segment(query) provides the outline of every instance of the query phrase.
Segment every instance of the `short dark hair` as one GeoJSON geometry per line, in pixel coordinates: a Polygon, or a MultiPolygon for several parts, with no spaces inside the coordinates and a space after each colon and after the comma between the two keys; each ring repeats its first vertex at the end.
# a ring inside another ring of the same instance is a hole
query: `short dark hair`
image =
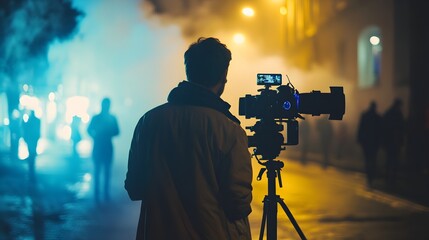
{"type": "Polygon", "coordinates": [[[220,81],[227,70],[231,59],[231,51],[227,48],[225,44],[221,43],[219,39],[210,37],[211,38],[199,38],[197,42],[191,44],[187,51],[185,52],[184,57],[187,78],[190,82],[194,82],[208,87],[212,87],[220,81]]]}

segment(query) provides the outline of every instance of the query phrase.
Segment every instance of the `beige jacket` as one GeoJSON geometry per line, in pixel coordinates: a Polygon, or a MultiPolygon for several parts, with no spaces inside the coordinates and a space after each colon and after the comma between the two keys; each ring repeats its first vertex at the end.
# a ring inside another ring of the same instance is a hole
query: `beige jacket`
{"type": "Polygon", "coordinates": [[[252,198],[252,170],[245,131],[236,123],[231,120],[222,113],[211,108],[205,107],[185,105],[178,105],[167,103],[148,112],[141,118],[136,127],[129,153],[128,171],[125,182],[125,187],[132,200],[142,200],[142,205],[138,230],[137,239],[174,239],[178,240],[205,239],[221,240],[226,239],[250,239],[250,230],[247,217],[251,211],[250,205],[252,198]]]}

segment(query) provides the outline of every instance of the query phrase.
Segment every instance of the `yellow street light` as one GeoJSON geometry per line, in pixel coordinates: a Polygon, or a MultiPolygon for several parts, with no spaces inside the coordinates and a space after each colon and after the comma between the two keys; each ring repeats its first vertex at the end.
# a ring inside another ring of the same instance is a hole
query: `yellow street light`
{"type": "Polygon", "coordinates": [[[244,35],[240,33],[236,33],[233,37],[234,42],[238,44],[243,44],[245,41],[245,37],[244,35]]]}
{"type": "Polygon", "coordinates": [[[370,43],[374,46],[378,45],[380,42],[380,38],[376,36],[371,36],[370,39],[370,43]]]}
{"type": "Polygon", "coordinates": [[[280,14],[282,15],[286,15],[287,13],[287,8],[283,6],[281,7],[280,8],[280,14]]]}
{"type": "Polygon", "coordinates": [[[242,14],[248,17],[253,17],[255,13],[253,9],[254,8],[248,7],[246,7],[242,9],[242,14]]]}

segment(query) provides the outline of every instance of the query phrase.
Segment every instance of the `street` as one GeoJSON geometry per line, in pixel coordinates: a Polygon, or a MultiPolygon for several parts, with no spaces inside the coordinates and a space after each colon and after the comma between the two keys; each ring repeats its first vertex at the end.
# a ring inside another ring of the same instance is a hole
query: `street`
{"type": "MultiPolygon", "coordinates": [[[[1,186],[0,211],[2,232],[1,239],[109,239],[113,240],[134,239],[138,220],[140,203],[129,200],[123,185],[126,169],[126,159],[116,162],[112,179],[112,200],[96,205],[92,197],[91,161],[88,157],[73,163],[58,146],[47,150],[38,160],[38,175],[37,182],[29,182],[25,180],[25,167],[15,173],[21,177],[17,181],[16,176],[2,176],[5,180],[1,186]]],[[[277,187],[277,193],[285,202],[308,239],[429,239],[427,227],[429,223],[429,208],[376,190],[366,189],[364,176],[360,173],[344,171],[331,167],[325,169],[313,162],[304,166],[292,159],[278,158],[285,163],[281,173],[283,188],[277,187]]],[[[261,167],[254,159],[254,193],[250,218],[253,239],[258,239],[262,217],[263,199],[267,191],[267,179],[264,173],[260,182],[255,179],[261,167]]],[[[297,233],[279,204],[278,209],[278,239],[300,239],[297,233]]]]}
{"type": "MultiPolygon", "coordinates": [[[[429,20],[429,1],[387,0],[270,0],[241,1],[179,0],[90,1],[80,0],[15,0],[1,1],[0,8],[0,199],[0,240],[114,240],[135,239],[140,213],[140,202],[131,201],[124,187],[131,139],[153,139],[174,165],[175,176],[193,177],[207,174],[187,174],[195,165],[178,172],[176,166],[183,167],[172,149],[176,147],[180,155],[203,156],[189,139],[199,142],[205,136],[192,133],[200,127],[192,122],[200,118],[193,111],[206,111],[211,115],[203,121],[210,143],[201,147],[202,152],[228,146],[215,154],[219,158],[246,143],[234,139],[227,130],[216,130],[219,123],[212,121],[211,116],[222,114],[242,127],[248,136],[248,146],[253,146],[265,159],[280,155],[272,165],[284,165],[270,186],[266,173],[258,175],[264,167],[253,158],[253,192],[252,211],[249,217],[253,239],[268,238],[265,223],[267,205],[276,200],[277,212],[270,211],[271,232],[278,239],[400,240],[405,239],[429,240],[429,60],[429,28],[423,27],[429,20]],[[151,109],[183,105],[191,111],[175,111],[174,117],[152,118],[158,110],[144,116],[151,109]],[[162,138],[146,124],[146,117],[165,134],[162,138]],[[181,125],[181,113],[186,113],[186,124],[181,125]],[[97,178],[107,171],[108,181],[97,178]],[[176,139],[170,128],[181,132],[176,139]],[[102,185],[110,183],[108,192],[102,185]],[[177,147],[178,141],[186,147],[177,147]]],[[[205,194],[190,194],[186,196],[209,203],[220,200],[225,210],[236,197],[224,185],[231,186],[231,191],[249,186],[248,181],[238,181],[237,188],[230,183],[250,169],[236,162],[232,178],[209,174],[208,188],[221,184],[220,197],[205,198],[205,194]]],[[[167,186],[191,188],[188,182],[176,177],[167,186]]],[[[147,167],[155,176],[167,178],[154,167],[147,167]]],[[[198,216],[206,213],[195,207],[198,216]]],[[[219,168],[230,165],[220,161],[219,168]]],[[[168,211],[166,219],[170,219],[173,211],[168,211]]]]}
{"type": "MultiPolygon", "coordinates": [[[[331,168],[324,169],[315,164],[303,166],[294,161],[286,161],[282,172],[283,188],[278,188],[277,192],[285,201],[304,233],[308,239],[428,239],[429,235],[427,228],[429,221],[429,209],[420,205],[374,190],[372,191],[366,188],[364,176],[358,173],[346,172],[331,168]]],[[[259,235],[258,225],[261,214],[262,205],[260,200],[266,192],[266,182],[254,182],[254,195],[252,219],[252,233],[254,237],[259,235]]],[[[279,205],[278,220],[278,239],[300,239],[279,205]]]]}

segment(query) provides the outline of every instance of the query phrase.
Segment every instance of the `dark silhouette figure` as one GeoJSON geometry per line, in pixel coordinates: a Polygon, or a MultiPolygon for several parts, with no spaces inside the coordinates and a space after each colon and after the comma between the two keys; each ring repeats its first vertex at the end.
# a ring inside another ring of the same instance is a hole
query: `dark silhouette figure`
{"type": "Polygon", "coordinates": [[[128,170],[124,186],[132,200],[141,200],[142,204],[136,239],[182,240],[193,239],[251,239],[248,217],[251,211],[252,187],[252,169],[246,133],[240,126],[237,118],[229,111],[230,105],[220,98],[226,84],[231,52],[216,38],[200,38],[197,42],[192,44],[185,54],[186,73],[188,81],[184,81],[171,91],[168,97],[168,102],[145,113],[136,126],[129,153],[128,170]]]}
{"type": "Polygon", "coordinates": [[[93,148],[92,155],[94,166],[94,195],[96,203],[99,203],[100,199],[100,184],[102,176],[104,181],[104,200],[110,200],[110,180],[113,157],[113,148],[112,137],[119,135],[119,128],[116,117],[110,113],[111,100],[108,98],[103,98],[101,105],[101,112],[93,117],[91,120],[87,130],[89,134],[93,139],[93,148]]]}
{"type": "Polygon", "coordinates": [[[300,137],[299,142],[301,149],[301,156],[300,160],[302,164],[306,164],[307,162],[307,155],[309,150],[310,144],[310,126],[309,122],[304,120],[305,121],[301,121],[300,126],[300,132],[299,130],[300,137]]]}
{"type": "Polygon", "coordinates": [[[23,123],[23,137],[27,145],[29,155],[27,159],[29,168],[29,173],[30,179],[34,179],[35,177],[35,164],[37,153],[37,147],[41,134],[41,120],[35,116],[35,112],[33,110],[29,112],[29,117],[27,121],[23,123]]]}
{"type": "Polygon", "coordinates": [[[391,107],[387,110],[383,116],[382,120],[383,134],[383,144],[386,154],[386,181],[387,185],[392,186],[396,185],[396,181],[397,173],[398,169],[399,159],[404,141],[405,127],[405,122],[403,114],[401,108],[403,102],[399,99],[395,99],[395,100],[391,107]]]}
{"type": "Polygon", "coordinates": [[[79,154],[77,147],[78,143],[82,140],[82,138],[80,130],[81,122],[81,118],[78,116],[73,116],[71,126],[71,131],[72,149],[72,158],[77,159],[80,157],[79,154]]]}
{"type": "Polygon", "coordinates": [[[322,165],[325,169],[329,164],[330,152],[331,151],[333,136],[333,130],[332,126],[330,122],[327,118],[320,118],[317,122],[317,129],[319,133],[319,137],[321,150],[323,155],[322,165]]]}
{"type": "Polygon", "coordinates": [[[367,180],[367,184],[370,188],[375,177],[376,169],[376,160],[378,151],[380,147],[381,137],[381,118],[377,112],[377,107],[375,102],[371,102],[369,108],[363,113],[362,113],[358,127],[357,139],[363,151],[365,162],[365,168],[367,180]]]}

